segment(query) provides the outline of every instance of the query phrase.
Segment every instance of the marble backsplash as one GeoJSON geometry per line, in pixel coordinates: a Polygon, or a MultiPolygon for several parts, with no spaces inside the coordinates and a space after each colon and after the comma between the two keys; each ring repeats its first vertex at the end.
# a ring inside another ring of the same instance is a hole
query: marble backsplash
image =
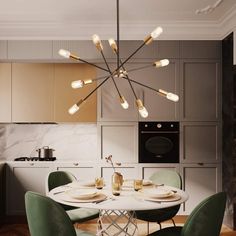
{"type": "Polygon", "coordinates": [[[55,149],[54,156],[59,160],[70,160],[91,161],[95,161],[97,158],[97,125],[90,123],[84,123],[80,124],[12,124],[0,125],[0,160],[4,160],[11,161],[18,157],[26,156],[27,157],[32,157],[39,156],[35,149],[45,146],[55,149]]]}

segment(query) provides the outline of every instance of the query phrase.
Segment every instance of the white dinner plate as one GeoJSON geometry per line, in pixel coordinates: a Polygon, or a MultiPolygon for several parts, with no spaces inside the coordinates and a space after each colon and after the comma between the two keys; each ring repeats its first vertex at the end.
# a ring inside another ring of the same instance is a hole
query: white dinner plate
{"type": "Polygon", "coordinates": [[[73,188],[86,187],[94,187],[95,185],[95,181],[74,181],[66,185],[73,188]]]}
{"type": "Polygon", "coordinates": [[[172,191],[167,189],[161,188],[153,188],[149,189],[145,189],[141,190],[142,193],[147,196],[153,198],[168,198],[174,195],[175,193],[172,191]]]}
{"type": "Polygon", "coordinates": [[[77,199],[72,197],[65,192],[58,194],[57,197],[62,200],[66,202],[79,203],[86,203],[99,202],[106,199],[108,197],[105,194],[99,193],[92,198],[86,199],[77,199]]]}
{"type": "Polygon", "coordinates": [[[71,197],[76,199],[83,200],[94,198],[99,193],[95,190],[83,189],[72,189],[65,192],[65,193],[69,195],[71,197]]]}
{"type": "Polygon", "coordinates": [[[145,180],[144,178],[143,182],[143,186],[148,186],[153,184],[154,183],[150,180],[145,180]]]}
{"type": "Polygon", "coordinates": [[[175,194],[169,197],[165,198],[155,198],[157,197],[153,198],[148,196],[144,194],[142,194],[142,198],[149,201],[158,202],[168,202],[177,201],[181,199],[181,196],[177,194],[175,194]]]}

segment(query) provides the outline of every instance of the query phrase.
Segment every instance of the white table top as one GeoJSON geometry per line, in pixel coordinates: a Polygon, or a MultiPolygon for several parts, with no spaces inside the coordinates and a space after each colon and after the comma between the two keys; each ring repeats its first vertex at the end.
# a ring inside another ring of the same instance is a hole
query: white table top
{"type": "Polygon", "coordinates": [[[158,209],[165,208],[173,206],[178,205],[188,200],[188,194],[182,190],[172,187],[168,186],[164,186],[165,189],[170,189],[178,192],[174,193],[182,197],[176,201],[162,202],[164,201],[157,202],[151,201],[144,199],[142,193],[136,192],[131,188],[123,188],[121,192],[120,196],[113,196],[110,188],[106,187],[101,190],[95,190],[107,195],[107,199],[103,201],[96,204],[91,202],[87,203],[75,202],[67,201],[63,200],[66,193],[64,192],[69,190],[68,186],[64,185],[66,186],[61,186],[54,189],[49,192],[48,196],[57,202],[67,205],[71,206],[80,207],[90,208],[104,210],[125,210],[129,211],[146,210],[158,209]]]}

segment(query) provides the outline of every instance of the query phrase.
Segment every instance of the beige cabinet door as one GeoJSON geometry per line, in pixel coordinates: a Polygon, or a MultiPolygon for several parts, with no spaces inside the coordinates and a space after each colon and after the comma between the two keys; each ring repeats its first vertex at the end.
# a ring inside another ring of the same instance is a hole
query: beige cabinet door
{"type": "Polygon", "coordinates": [[[73,115],[68,114],[68,109],[74,104],[78,102],[81,98],[85,98],[96,86],[96,83],[94,83],[87,85],[82,88],[78,89],[73,89],[71,86],[71,82],[75,80],[91,79],[96,78],[96,70],[91,66],[83,64],[55,64],[55,122],[96,122],[97,112],[97,105],[96,92],[88,98],[86,102],[81,106],[79,111],[73,115]]]}
{"type": "Polygon", "coordinates": [[[0,63],[0,111],[1,109],[0,116],[0,122],[11,122],[11,64],[9,63],[0,63]]]}
{"type": "Polygon", "coordinates": [[[13,63],[12,66],[12,122],[54,122],[54,113],[53,106],[54,102],[53,98],[54,86],[54,73],[53,64],[17,63],[13,63]]]}

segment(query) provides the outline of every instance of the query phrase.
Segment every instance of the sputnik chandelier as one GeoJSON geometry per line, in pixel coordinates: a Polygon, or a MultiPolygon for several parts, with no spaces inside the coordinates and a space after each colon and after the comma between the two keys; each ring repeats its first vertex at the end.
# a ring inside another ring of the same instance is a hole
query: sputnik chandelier
{"type": "Polygon", "coordinates": [[[85,63],[92,66],[104,71],[108,74],[108,75],[92,79],[78,80],[71,83],[72,88],[77,89],[81,88],[84,86],[92,83],[99,80],[102,80],[102,82],[98,83],[97,87],[90,92],[85,98],[81,99],[68,110],[71,115],[78,111],[81,105],[99,88],[109,80],[112,80],[118,95],[120,103],[123,109],[128,109],[129,105],[127,101],[120,91],[117,85],[117,81],[120,79],[125,79],[130,87],[135,98],[137,108],[141,117],[145,118],[148,117],[148,112],[144,106],[142,100],[138,98],[136,93],[133,87],[132,83],[136,84],[154,91],[158,94],[165,97],[170,100],[176,102],[179,100],[178,95],[166,91],[161,89],[156,89],[142,83],[138,82],[134,80],[129,77],[129,72],[138,70],[153,66],[157,68],[163,67],[169,64],[169,59],[163,59],[155,62],[151,65],[144,66],[139,68],[135,68],[131,70],[126,70],[125,65],[138,51],[146,45],[148,45],[162,33],[163,29],[160,27],[158,27],[151,32],[143,41],[140,45],[129,57],[122,61],[120,57],[119,50],[120,41],[119,32],[119,0],[116,0],[117,9],[117,40],[110,38],[108,41],[111,48],[117,57],[117,64],[116,69],[112,71],[107,61],[103,51],[103,46],[101,41],[98,35],[94,34],[92,37],[93,42],[97,49],[100,53],[104,61],[106,68],[100,66],[89,62],[70,52],[64,49],[60,49],[59,54],[64,57],[70,59],[85,63]]]}

